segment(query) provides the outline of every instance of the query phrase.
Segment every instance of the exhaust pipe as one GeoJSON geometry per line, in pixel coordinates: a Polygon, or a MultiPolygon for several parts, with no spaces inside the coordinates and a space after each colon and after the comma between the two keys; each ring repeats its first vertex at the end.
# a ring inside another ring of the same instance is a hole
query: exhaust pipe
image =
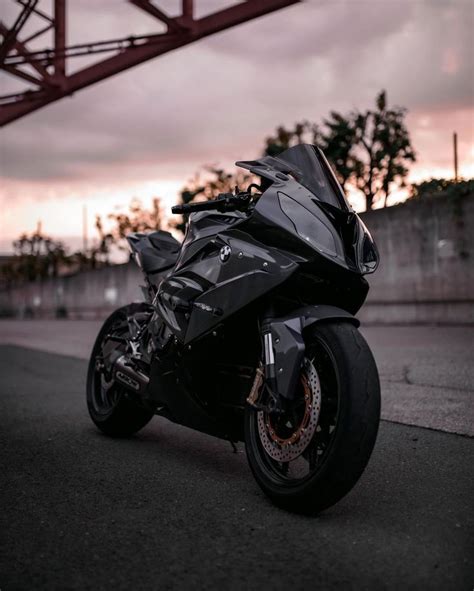
{"type": "Polygon", "coordinates": [[[143,394],[147,388],[149,383],[149,377],[141,371],[136,369],[132,366],[131,362],[125,355],[121,355],[115,362],[113,368],[113,377],[116,382],[124,386],[128,389],[139,394],[143,394]]]}

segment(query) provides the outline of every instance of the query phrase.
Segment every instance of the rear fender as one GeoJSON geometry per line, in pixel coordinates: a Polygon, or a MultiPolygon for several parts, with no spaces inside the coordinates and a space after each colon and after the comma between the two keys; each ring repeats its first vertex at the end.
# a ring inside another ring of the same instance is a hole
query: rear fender
{"type": "Polygon", "coordinates": [[[346,311],[336,307],[327,305],[316,305],[298,309],[288,316],[269,319],[263,325],[263,340],[265,344],[266,358],[265,375],[275,380],[278,394],[289,400],[293,399],[305,352],[305,345],[303,337],[303,331],[310,326],[320,322],[342,320],[352,323],[356,326],[360,325],[359,320],[346,311]],[[269,354],[269,347],[273,349],[273,355],[269,354]]]}

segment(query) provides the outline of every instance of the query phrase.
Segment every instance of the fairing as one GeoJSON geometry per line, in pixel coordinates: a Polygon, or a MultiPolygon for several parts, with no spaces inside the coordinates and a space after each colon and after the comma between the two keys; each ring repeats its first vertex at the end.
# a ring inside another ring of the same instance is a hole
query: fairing
{"type": "Polygon", "coordinates": [[[188,343],[210,331],[237,311],[243,308],[286,280],[297,268],[297,262],[290,256],[257,241],[251,236],[231,226],[245,221],[241,218],[232,218],[226,230],[219,216],[213,215],[216,225],[212,233],[208,215],[194,214],[191,221],[194,228],[190,230],[194,235],[194,240],[190,241],[186,238],[180,258],[172,274],[161,283],[157,300],[157,306],[164,320],[182,342],[188,343]],[[230,248],[228,257],[224,262],[221,258],[221,250],[226,247],[230,248]]]}
{"type": "Polygon", "coordinates": [[[301,144],[288,149],[277,157],[266,156],[258,160],[236,162],[237,165],[246,169],[266,180],[265,185],[270,181],[270,187],[264,192],[257,205],[254,214],[269,218],[278,217],[281,224],[280,209],[289,220],[293,233],[306,242],[320,255],[328,258],[336,264],[362,274],[372,273],[377,267],[379,258],[376,246],[369,232],[357,214],[351,209],[337,180],[321,150],[315,146],[301,144]]]}
{"type": "Polygon", "coordinates": [[[306,288],[312,285],[304,276],[326,285],[323,297],[316,291],[302,302],[339,305],[352,314],[363,304],[368,287],[362,275],[373,270],[379,260],[370,235],[358,217],[348,206],[343,194],[322,153],[311,146],[298,146],[277,157],[238,163],[266,180],[266,188],[254,206],[245,212],[220,213],[216,211],[195,213],[190,216],[187,233],[174,268],[160,284],[155,303],[161,316],[179,341],[187,344],[209,333],[237,312],[257,303],[270,291],[278,296],[277,288],[290,293],[290,298],[298,300],[300,293],[294,293],[294,276],[305,281],[306,288]]]}
{"type": "Polygon", "coordinates": [[[310,191],[320,201],[344,210],[350,209],[345,196],[326,159],[320,149],[313,145],[301,144],[284,151],[276,157],[266,156],[254,161],[240,161],[235,164],[249,170],[263,177],[262,171],[271,170],[277,173],[277,178],[285,181],[285,176],[289,175],[310,191]]]}

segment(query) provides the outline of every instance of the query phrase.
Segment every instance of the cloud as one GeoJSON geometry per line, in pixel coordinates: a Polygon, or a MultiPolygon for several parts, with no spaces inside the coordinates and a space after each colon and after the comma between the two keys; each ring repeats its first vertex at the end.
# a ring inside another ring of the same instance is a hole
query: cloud
{"type": "MultiPolygon", "coordinates": [[[[378,90],[386,87],[390,101],[407,107],[418,116],[434,112],[448,114],[454,110],[468,113],[474,102],[472,34],[472,11],[464,1],[322,1],[314,0],[291,7],[181,49],[90,87],[7,126],[3,131],[0,159],[0,174],[6,179],[43,183],[127,182],[134,177],[187,178],[201,163],[220,162],[227,165],[239,158],[249,158],[259,153],[265,137],[280,123],[290,123],[303,118],[319,120],[331,109],[348,110],[371,105],[378,90]]],[[[131,6],[107,0],[95,8],[92,20],[89,0],[75,1],[70,28],[71,41],[97,39],[156,30],[156,23],[131,6]]],[[[206,1],[203,12],[219,8],[223,2],[206,1]]],[[[177,3],[167,2],[170,11],[177,3]]]]}

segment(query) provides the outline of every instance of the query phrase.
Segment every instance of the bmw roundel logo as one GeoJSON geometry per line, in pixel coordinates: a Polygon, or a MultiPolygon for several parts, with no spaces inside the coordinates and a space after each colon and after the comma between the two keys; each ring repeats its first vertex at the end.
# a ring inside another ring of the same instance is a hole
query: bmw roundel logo
{"type": "Polygon", "coordinates": [[[230,257],[232,251],[230,246],[226,245],[222,247],[220,251],[220,258],[221,262],[226,262],[230,257]]]}

